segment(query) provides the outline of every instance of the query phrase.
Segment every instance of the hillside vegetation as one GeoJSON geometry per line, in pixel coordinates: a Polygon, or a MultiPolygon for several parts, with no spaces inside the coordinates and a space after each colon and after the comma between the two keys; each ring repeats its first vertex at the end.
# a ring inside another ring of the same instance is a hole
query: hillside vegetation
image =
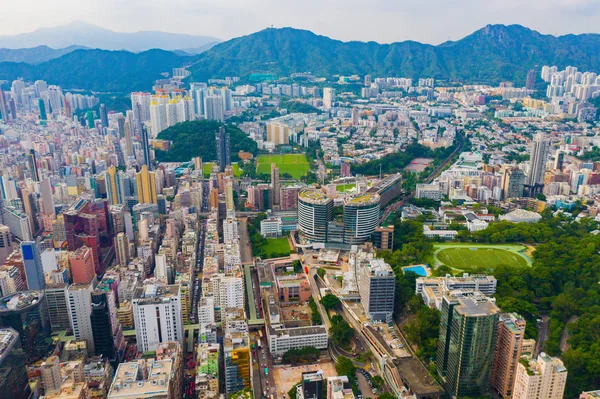
{"type": "MultiPolygon", "coordinates": [[[[203,120],[201,121],[190,121],[177,124],[159,133],[157,139],[173,141],[170,150],[166,152],[158,150],[155,151],[157,159],[161,162],[184,162],[189,161],[194,157],[202,157],[203,161],[216,161],[216,143],[215,136],[221,126],[223,126],[220,122],[203,120]]],[[[255,154],[257,150],[256,142],[249,138],[246,134],[236,127],[231,125],[226,125],[225,127],[230,134],[231,142],[231,157],[233,162],[239,160],[238,153],[241,150],[255,154]]]]}

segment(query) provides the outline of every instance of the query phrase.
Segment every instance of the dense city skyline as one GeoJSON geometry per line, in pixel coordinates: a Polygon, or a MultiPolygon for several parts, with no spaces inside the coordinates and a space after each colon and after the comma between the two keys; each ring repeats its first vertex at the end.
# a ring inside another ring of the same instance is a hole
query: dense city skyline
{"type": "Polygon", "coordinates": [[[457,40],[488,24],[520,24],[545,34],[557,35],[595,33],[600,22],[600,4],[592,0],[546,1],[537,0],[525,2],[512,0],[490,4],[468,0],[411,2],[400,2],[385,0],[369,3],[359,0],[340,2],[336,0],[309,0],[302,2],[302,6],[264,0],[241,1],[229,0],[217,2],[179,0],[168,4],[169,12],[178,18],[164,19],[165,3],[160,0],[119,2],[114,0],[98,3],[89,2],[85,7],[73,0],[62,0],[51,4],[38,0],[27,0],[10,5],[0,28],[0,35],[11,35],[30,32],[43,27],[54,27],[78,21],[82,21],[120,32],[133,32],[151,30],[217,37],[224,40],[252,33],[270,26],[306,29],[341,40],[376,41],[382,43],[412,40],[435,45],[450,40],[457,40]],[[33,15],[28,12],[32,8],[38,11],[33,15]]]}

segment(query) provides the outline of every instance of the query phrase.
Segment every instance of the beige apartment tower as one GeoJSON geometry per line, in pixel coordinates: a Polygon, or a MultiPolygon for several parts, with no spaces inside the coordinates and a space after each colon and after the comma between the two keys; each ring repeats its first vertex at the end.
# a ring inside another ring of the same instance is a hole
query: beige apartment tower
{"type": "Polygon", "coordinates": [[[496,349],[492,374],[491,385],[501,397],[508,398],[512,396],[517,368],[521,354],[525,331],[526,321],[520,316],[511,312],[511,314],[501,314],[498,325],[496,349]]]}

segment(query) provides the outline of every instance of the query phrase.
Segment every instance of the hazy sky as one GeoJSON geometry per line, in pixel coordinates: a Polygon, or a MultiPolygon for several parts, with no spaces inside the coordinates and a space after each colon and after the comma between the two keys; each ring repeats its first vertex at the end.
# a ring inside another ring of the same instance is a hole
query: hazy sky
{"type": "Polygon", "coordinates": [[[279,27],[288,26],[306,29],[341,40],[371,40],[386,42],[413,40],[435,44],[448,40],[456,40],[490,23],[521,24],[544,33],[558,34],[600,32],[600,0],[300,0],[52,0],[0,0],[0,36],[31,31],[41,27],[57,26],[76,20],[80,20],[118,31],[158,30],[181,33],[209,35],[224,39],[251,33],[269,26],[279,27]]]}

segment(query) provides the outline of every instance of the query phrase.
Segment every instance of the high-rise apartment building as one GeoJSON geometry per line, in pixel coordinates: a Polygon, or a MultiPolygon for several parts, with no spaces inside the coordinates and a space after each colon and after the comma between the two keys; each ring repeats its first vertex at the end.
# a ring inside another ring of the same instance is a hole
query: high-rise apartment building
{"type": "Polygon", "coordinates": [[[37,243],[33,241],[21,241],[21,251],[26,275],[28,290],[43,290],[45,287],[45,280],[42,263],[37,243]]]}
{"type": "Polygon", "coordinates": [[[535,88],[535,82],[536,74],[534,69],[532,69],[528,71],[528,72],[526,80],[526,89],[529,90],[534,90],[535,88]]]}
{"type": "Polygon", "coordinates": [[[116,358],[115,348],[113,339],[112,324],[107,296],[106,292],[96,290],[91,293],[91,311],[90,318],[93,334],[95,354],[104,356],[106,358],[111,360],[116,358]]]}
{"type": "Polygon", "coordinates": [[[45,359],[40,368],[42,385],[44,389],[46,395],[59,390],[62,384],[62,378],[60,368],[60,360],[57,356],[53,355],[45,359]]]}
{"type": "Polygon", "coordinates": [[[358,276],[359,290],[364,310],[370,319],[375,320],[385,320],[391,317],[394,309],[395,289],[395,285],[396,281],[394,273],[390,266],[382,259],[372,259],[369,263],[365,262],[358,272],[358,276]]]}
{"type": "Polygon", "coordinates": [[[550,141],[545,137],[543,133],[539,133],[535,136],[530,154],[529,171],[526,182],[526,185],[530,187],[538,186],[543,184],[544,173],[546,169],[546,164],[550,147],[550,141]]]}
{"type": "Polygon", "coordinates": [[[90,284],[95,278],[95,270],[92,250],[86,246],[82,246],[74,251],[69,258],[72,278],[74,284],[90,284]]]}
{"type": "Polygon", "coordinates": [[[324,108],[328,110],[332,108],[332,105],[335,100],[335,89],[331,88],[324,88],[323,91],[323,104],[324,108]]]}
{"type": "Polygon", "coordinates": [[[40,181],[40,177],[37,164],[37,160],[35,152],[35,150],[31,149],[27,155],[27,158],[30,174],[32,178],[35,182],[39,182],[40,181]]]}
{"type": "Polygon", "coordinates": [[[130,257],[130,242],[128,236],[123,232],[117,234],[114,240],[115,241],[114,248],[115,246],[115,251],[117,262],[120,266],[125,266],[129,263],[130,257]]]}
{"type": "Polygon", "coordinates": [[[71,324],[67,304],[67,292],[68,284],[65,282],[47,284],[45,290],[44,290],[52,332],[62,331],[71,328],[71,324]]]}
{"type": "Polygon", "coordinates": [[[273,205],[279,208],[281,201],[281,196],[280,187],[281,189],[280,180],[280,173],[279,169],[275,163],[271,163],[271,183],[273,190],[273,205]]]}
{"type": "Polygon", "coordinates": [[[111,205],[123,204],[125,199],[125,187],[123,179],[123,173],[115,169],[117,168],[113,165],[108,167],[105,173],[105,179],[107,192],[107,196],[111,205]]]}
{"type": "Polygon", "coordinates": [[[157,204],[157,195],[156,180],[155,173],[149,171],[147,166],[143,165],[140,172],[136,173],[136,180],[138,199],[138,204],[157,204]]]}
{"type": "Polygon", "coordinates": [[[503,172],[502,179],[502,190],[504,199],[522,197],[524,188],[525,180],[525,175],[523,171],[515,167],[505,167],[503,172]]]}
{"type": "Polygon", "coordinates": [[[225,118],[224,117],[224,112],[223,101],[221,97],[213,95],[209,95],[204,97],[204,115],[207,120],[213,120],[223,122],[225,118]]]}
{"type": "Polygon", "coordinates": [[[513,393],[513,399],[562,399],[563,397],[568,373],[562,361],[558,358],[550,356],[543,352],[538,355],[537,360],[533,360],[529,357],[525,357],[518,363],[517,368],[513,393]]]}
{"type": "Polygon", "coordinates": [[[508,398],[512,396],[515,379],[525,333],[526,322],[522,317],[516,314],[501,314],[499,319],[497,337],[496,349],[491,380],[491,384],[493,388],[501,397],[508,398]]]}
{"type": "Polygon", "coordinates": [[[137,288],[134,292],[132,301],[138,350],[142,352],[155,351],[159,343],[170,341],[177,341],[183,345],[183,321],[180,289],[180,285],[156,285],[152,284],[137,288]]]}
{"type": "Polygon", "coordinates": [[[93,284],[72,284],[67,291],[67,303],[71,324],[75,338],[79,341],[86,341],[86,347],[89,355],[95,354],[94,339],[94,333],[90,317],[92,309],[91,302],[91,294],[94,289],[93,284]]]}
{"type": "Polygon", "coordinates": [[[444,383],[447,393],[452,396],[478,396],[487,393],[489,389],[495,351],[498,321],[500,310],[489,298],[479,293],[464,295],[446,291],[443,298],[440,321],[440,332],[437,357],[437,370],[444,383]]]}
{"type": "Polygon", "coordinates": [[[231,155],[230,153],[231,149],[230,134],[225,127],[221,126],[216,136],[217,163],[221,172],[224,172],[227,166],[231,165],[231,155]]]}

